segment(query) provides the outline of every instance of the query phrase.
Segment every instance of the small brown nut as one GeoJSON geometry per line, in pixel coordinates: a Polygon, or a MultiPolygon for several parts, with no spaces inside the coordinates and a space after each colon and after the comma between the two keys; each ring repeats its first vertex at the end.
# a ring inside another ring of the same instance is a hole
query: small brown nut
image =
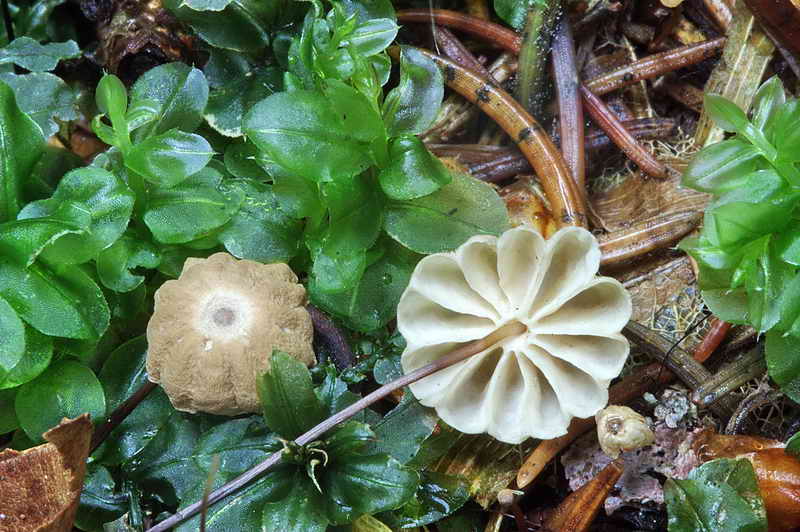
{"type": "Polygon", "coordinates": [[[652,444],[654,440],[654,435],[645,418],[627,406],[618,406],[614,405],[607,407],[596,414],[596,419],[599,443],[602,449],[609,457],[616,459],[622,451],[631,451],[652,444]]]}
{"type": "Polygon", "coordinates": [[[312,366],[315,360],[312,347],[313,329],[310,316],[305,308],[306,296],[304,287],[297,283],[297,277],[286,264],[264,264],[248,260],[238,260],[226,253],[217,253],[206,259],[187,258],[179,279],[167,281],[155,292],[155,309],[147,328],[148,351],[147,368],[150,380],[161,384],[176,409],[189,412],[202,411],[226,416],[260,411],[256,385],[257,376],[267,370],[273,349],[281,350],[312,366]]]}

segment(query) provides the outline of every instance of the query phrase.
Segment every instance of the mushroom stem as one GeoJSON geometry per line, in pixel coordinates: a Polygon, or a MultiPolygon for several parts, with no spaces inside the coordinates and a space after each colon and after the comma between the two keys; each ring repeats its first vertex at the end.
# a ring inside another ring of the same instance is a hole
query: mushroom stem
{"type": "MultiPolygon", "coordinates": [[[[429,364],[390,382],[325,420],[297,438],[294,443],[304,445],[317,439],[329,430],[354,416],[364,409],[395,391],[443,369],[444,369],[486,350],[508,337],[521,334],[527,329],[522,323],[514,321],[506,324],[485,337],[471,342],[456,349],[429,364]]],[[[210,506],[247,485],[262,475],[281,460],[282,450],[274,453],[268,458],[236,478],[223,485],[208,496],[206,505],[210,506]]],[[[147,530],[147,532],[163,532],[196,515],[204,505],[201,500],[181,510],[147,530]]]]}

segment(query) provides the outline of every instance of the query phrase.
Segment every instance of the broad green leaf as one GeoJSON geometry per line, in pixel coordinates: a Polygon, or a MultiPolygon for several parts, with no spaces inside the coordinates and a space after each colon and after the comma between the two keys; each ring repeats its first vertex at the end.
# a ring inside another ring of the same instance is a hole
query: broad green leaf
{"type": "Polygon", "coordinates": [[[181,5],[186,6],[197,11],[221,11],[227,7],[233,0],[182,0],[181,5]]]}
{"type": "Polygon", "coordinates": [[[49,73],[33,73],[22,75],[18,75],[11,73],[0,74],[0,80],[8,85],[14,92],[19,108],[37,123],[46,138],[55,134],[59,127],[54,119],[57,118],[62,121],[69,121],[78,119],[78,92],[66,84],[61,78],[49,73]]]}
{"type": "Polygon", "coordinates": [[[128,105],[128,99],[127,90],[121,80],[116,76],[112,74],[106,74],[100,80],[95,91],[95,99],[98,109],[104,114],[109,116],[115,129],[120,129],[127,128],[124,120],[128,105]]]}
{"type": "Polygon", "coordinates": [[[21,359],[6,375],[4,380],[0,377],[0,390],[7,389],[12,389],[32,380],[44,371],[49,365],[52,358],[53,350],[53,343],[52,338],[40,333],[31,327],[25,327],[25,335],[26,351],[21,359]]]}
{"type": "Polygon", "coordinates": [[[75,519],[75,526],[85,531],[102,530],[104,524],[115,520],[125,513],[129,508],[128,496],[118,491],[115,482],[108,469],[100,465],[91,464],[87,467],[87,472],[80,498],[80,504],[75,519]]]}
{"type": "Polygon", "coordinates": [[[133,147],[125,158],[125,164],[127,168],[141,175],[150,182],[167,187],[173,187],[204,168],[211,159],[214,153],[210,145],[206,139],[199,135],[176,130],[170,130],[165,133],[147,138],[133,147]]]}
{"type": "Polygon", "coordinates": [[[291,483],[290,490],[285,498],[277,502],[271,502],[264,505],[262,516],[261,530],[279,530],[283,532],[325,532],[328,527],[328,520],[323,510],[323,502],[325,494],[320,494],[312,482],[301,469],[297,468],[291,483]]]}
{"type": "Polygon", "coordinates": [[[183,0],[165,0],[164,5],[182,21],[191,26],[200,38],[215,47],[242,52],[258,52],[266,48],[269,43],[269,36],[261,15],[260,10],[272,6],[276,2],[250,1],[237,0],[229,3],[221,12],[205,11],[197,11],[183,5],[183,0]]]}
{"type": "Polygon", "coordinates": [[[42,434],[60,423],[63,418],[74,418],[85,413],[90,414],[92,421],[99,422],[105,414],[106,408],[102,386],[91,369],[77,362],[69,360],[63,360],[53,364],[44,372],[36,378],[20,387],[15,400],[15,409],[20,425],[30,439],[38,442],[42,441],[42,434]]]}
{"type": "MultiPolygon", "coordinates": [[[[34,202],[26,207],[19,215],[25,218],[10,222],[0,224],[0,251],[5,259],[19,266],[26,267],[34,263],[39,256],[45,249],[66,236],[83,232],[82,224],[71,223],[75,218],[68,221],[53,217],[41,218],[27,218],[25,214],[51,214],[47,212],[33,211],[39,202],[34,202]]],[[[79,207],[71,203],[67,205],[61,204],[63,209],[54,212],[58,215],[70,216],[79,207]]],[[[60,202],[49,200],[41,200],[50,202],[49,206],[57,206],[60,202]]],[[[84,216],[83,221],[88,223],[88,216],[84,216]]]]}
{"type": "Polygon", "coordinates": [[[238,78],[234,78],[224,85],[211,91],[208,104],[205,110],[205,118],[209,125],[220,134],[230,137],[238,137],[242,135],[242,122],[245,114],[253,105],[282,88],[282,71],[276,68],[269,67],[262,69],[255,69],[238,78]]]}
{"type": "Polygon", "coordinates": [[[792,147],[796,147],[800,141],[798,139],[797,124],[800,117],[800,102],[796,99],[790,99],[779,106],[772,112],[764,129],[767,136],[779,148],[779,160],[794,162],[800,160],[800,157],[796,151],[792,151],[792,147]]]}
{"type": "Polygon", "coordinates": [[[704,98],[704,108],[717,125],[724,130],[730,132],[744,132],[747,128],[749,123],[743,110],[733,102],[719,95],[713,94],[706,94],[704,98]]]}
{"type": "Polygon", "coordinates": [[[359,23],[374,19],[386,18],[395,21],[396,17],[394,8],[390,0],[342,0],[340,3],[346,16],[356,14],[359,23]]]}
{"type": "Polygon", "coordinates": [[[775,248],[780,255],[781,260],[796,266],[800,265],[800,221],[796,220],[792,220],[785,230],[776,236],[775,248]]]}
{"type": "Polygon", "coordinates": [[[69,171],[84,165],[82,159],[70,151],[59,147],[47,145],[28,177],[23,184],[23,195],[27,201],[30,201],[52,196],[59,181],[69,171]]]}
{"type": "Polygon", "coordinates": [[[376,439],[367,449],[367,454],[374,454],[383,453],[391,455],[401,463],[406,464],[416,455],[422,444],[432,433],[437,423],[438,419],[431,409],[423,407],[411,394],[405,393],[399,405],[387,413],[380,421],[373,425],[376,439]]]}
{"type": "Polygon", "coordinates": [[[320,482],[325,499],[326,513],[332,524],[346,524],[365,514],[373,514],[398,508],[407,502],[414,494],[419,482],[419,476],[415,471],[406,468],[393,458],[385,454],[369,456],[351,456],[344,460],[336,460],[326,468],[320,482]]]}
{"type": "MultiPolygon", "coordinates": [[[[66,235],[50,245],[46,255],[63,264],[82,263],[92,259],[102,250],[110,246],[121,236],[128,224],[134,205],[134,194],[122,180],[114,174],[99,168],[85,167],[68,172],[59,183],[51,200],[76,202],[87,211],[91,219],[88,231],[83,233],[66,235]]],[[[30,205],[20,214],[21,218],[30,205]]],[[[48,213],[55,217],[57,213],[48,213]]]]}
{"type": "Polygon", "coordinates": [[[352,523],[351,528],[351,532],[391,532],[393,530],[379,520],[369,515],[364,515],[352,523]]]}
{"type": "Polygon", "coordinates": [[[755,148],[751,144],[739,139],[729,139],[708,146],[695,155],[684,173],[682,181],[683,185],[701,191],[720,194],[726,191],[734,189],[746,181],[747,176],[766,163],[755,148]]]}
{"type": "Polygon", "coordinates": [[[264,181],[268,181],[271,177],[262,164],[263,158],[257,147],[250,142],[243,140],[237,142],[233,142],[229,144],[225,151],[224,158],[224,162],[226,170],[235,177],[246,179],[256,179],[264,181]]]}
{"type": "Polygon", "coordinates": [[[422,527],[438,521],[453,513],[463,506],[471,498],[465,482],[456,477],[433,472],[423,472],[421,481],[414,498],[398,510],[388,515],[384,518],[394,529],[418,527],[422,527]]]}
{"type": "Polygon", "coordinates": [[[230,420],[219,424],[205,432],[199,439],[196,447],[192,453],[192,458],[200,471],[208,471],[211,467],[215,455],[219,457],[219,466],[217,472],[221,479],[229,479],[238,476],[266,459],[275,451],[279,451],[282,447],[278,439],[270,435],[262,419],[257,416],[251,416],[246,418],[230,420]]]}
{"type": "Polygon", "coordinates": [[[4,390],[0,389],[0,435],[6,434],[18,428],[19,425],[14,408],[14,401],[16,393],[16,390],[4,390]]]}
{"type": "Polygon", "coordinates": [[[0,259],[0,295],[6,299],[25,322],[47,335],[78,339],[97,340],[105,332],[109,322],[109,310],[101,290],[87,274],[79,266],[64,266],[57,270],[38,263],[25,268],[0,259]]]}
{"type": "Polygon", "coordinates": [[[24,36],[18,38],[0,50],[0,64],[13,63],[33,72],[53,71],[61,60],[75,58],[80,56],[80,49],[75,41],[47,43],[43,45],[30,37],[24,36]]]}
{"type": "Polygon", "coordinates": [[[371,165],[369,149],[375,137],[373,133],[358,128],[347,115],[347,111],[340,112],[332,107],[330,101],[322,93],[302,90],[273,94],[255,105],[245,116],[243,127],[246,135],[273,160],[288,172],[315,181],[331,181],[338,177],[349,177],[360,173],[371,165]]]}
{"type": "Polygon", "coordinates": [[[239,258],[248,259],[266,263],[281,262],[289,262],[299,252],[300,238],[302,227],[301,221],[290,218],[280,209],[277,198],[270,187],[255,180],[227,180],[223,184],[223,190],[236,189],[235,197],[244,197],[243,203],[231,220],[220,232],[219,240],[231,254],[239,258]]]}
{"type": "Polygon", "coordinates": [[[402,136],[392,140],[389,149],[390,164],[382,169],[378,177],[382,189],[390,198],[398,200],[410,200],[431,194],[450,182],[452,177],[448,169],[434,155],[430,153],[419,138],[415,136],[402,136]]]}
{"type": "Polygon", "coordinates": [[[318,291],[313,280],[309,284],[309,296],[314,304],[341,319],[350,328],[365,332],[375,330],[387,324],[395,315],[400,296],[407,286],[411,273],[418,258],[399,246],[389,245],[385,255],[366,268],[358,285],[351,291],[343,293],[329,294],[318,291]]]}
{"type": "Polygon", "coordinates": [[[144,214],[144,221],[158,242],[169,244],[187,243],[210,235],[229,221],[239,208],[243,197],[235,197],[233,193],[225,195],[219,190],[222,174],[215,168],[210,165],[173,188],[158,188],[151,193],[148,199],[147,209],[144,214]]]}
{"type": "Polygon", "coordinates": [[[145,279],[143,275],[136,275],[130,272],[139,267],[150,269],[156,268],[160,262],[160,257],[157,248],[151,243],[132,236],[124,235],[111,246],[100,252],[96,260],[98,276],[105,287],[109,288],[117,292],[130,292],[140,285],[145,279]]]}
{"type": "Polygon", "coordinates": [[[413,251],[428,254],[452,250],[476,234],[499,234],[508,227],[508,216],[504,203],[490,186],[469,176],[454,173],[452,182],[433,194],[413,200],[391,202],[387,207],[384,224],[384,228],[390,236],[413,251]]]}
{"type": "Polygon", "coordinates": [[[324,450],[329,453],[329,456],[341,461],[363,454],[378,454],[376,453],[361,453],[367,444],[375,439],[375,434],[367,424],[350,420],[337,427],[331,434],[324,439],[324,450]]]}
{"type": "Polygon", "coordinates": [[[186,132],[192,132],[200,125],[208,99],[208,84],[202,72],[183,63],[168,63],[151,69],[142,75],[133,86],[130,93],[132,108],[140,100],[149,100],[155,102],[158,107],[159,118],[134,132],[134,140],[140,140],[176,128],[186,132]]]}
{"type": "Polygon", "coordinates": [[[763,129],[774,112],[785,103],[786,98],[783,83],[779,77],[775,75],[761,85],[755,95],[751,108],[752,120],[756,128],[763,129]]]}
{"type": "Polygon", "coordinates": [[[665,483],[664,492],[669,518],[668,524],[670,532],[714,532],[722,530],[735,532],[762,532],[767,530],[767,521],[766,514],[753,467],[747,459],[718,459],[706,463],[694,469],[685,480],[669,479],[665,483]]]}
{"type": "Polygon", "coordinates": [[[787,396],[796,402],[800,400],[800,341],[797,336],[786,333],[776,329],[772,329],[766,333],[765,356],[769,375],[787,396]]]}
{"type": "Polygon", "coordinates": [[[30,174],[43,149],[45,139],[39,127],[32,119],[22,112],[16,103],[13,90],[4,83],[0,81],[0,223],[14,219],[21,208],[21,197],[23,184],[30,174]]]}
{"type": "Polygon", "coordinates": [[[383,115],[389,136],[412,135],[422,133],[433,123],[437,116],[442,102],[444,88],[442,75],[437,65],[420,51],[412,47],[402,46],[400,60],[400,81],[398,86],[389,92],[383,106],[383,115]]]}
{"type": "Polygon", "coordinates": [[[25,327],[22,321],[10,304],[0,297],[0,384],[3,384],[5,378],[8,374],[20,361],[25,353],[26,348],[25,339],[25,327]]]}
{"type": "Polygon", "coordinates": [[[314,393],[311,376],[305,365],[288,354],[277,350],[272,353],[269,371],[258,377],[258,389],[265,419],[268,427],[287,440],[293,440],[323,420],[326,416],[322,405],[314,393]]]}
{"type": "Polygon", "coordinates": [[[160,103],[154,100],[140,99],[133,101],[126,114],[125,119],[129,131],[133,131],[156,120],[159,116],[160,110],[160,103]]]}
{"type": "MultiPolygon", "coordinates": [[[[93,456],[106,465],[117,465],[131,458],[141,451],[169,419],[174,411],[166,395],[161,388],[157,387],[144,399],[130,415],[125,418],[93,456]]],[[[147,344],[144,336],[139,336],[125,343],[110,354],[99,374],[104,390],[108,411],[113,411],[146,383],[148,379],[145,366],[147,344]]]]}
{"type": "Polygon", "coordinates": [[[297,219],[322,217],[323,209],[317,184],[302,177],[281,175],[275,176],[272,189],[282,210],[292,217],[297,219]]]}
{"type": "Polygon", "coordinates": [[[744,290],[732,290],[728,288],[724,289],[719,289],[705,290],[701,292],[704,302],[715,316],[724,321],[737,324],[744,324],[748,323],[748,306],[747,295],[744,290]]]}

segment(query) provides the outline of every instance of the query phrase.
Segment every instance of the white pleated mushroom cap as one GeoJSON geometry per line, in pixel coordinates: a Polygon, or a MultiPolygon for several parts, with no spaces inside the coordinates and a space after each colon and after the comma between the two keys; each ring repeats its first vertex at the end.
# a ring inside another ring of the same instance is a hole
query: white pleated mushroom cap
{"type": "Polygon", "coordinates": [[[630,346],[620,332],[632,314],[630,294],[613,278],[597,276],[601,252],[594,236],[584,229],[570,227],[559,230],[547,242],[531,227],[519,226],[499,236],[474,236],[453,252],[430,255],[419,262],[398,305],[398,328],[408,343],[401,360],[406,374],[473,340],[480,339],[510,322],[519,321],[527,328],[522,334],[507,338],[483,352],[414,383],[409,387],[422,404],[433,407],[445,422],[464,433],[487,433],[506,443],[520,443],[529,437],[547,439],[565,434],[572,417],[591,417],[607,404],[609,382],[619,374],[628,355],[630,346]]]}

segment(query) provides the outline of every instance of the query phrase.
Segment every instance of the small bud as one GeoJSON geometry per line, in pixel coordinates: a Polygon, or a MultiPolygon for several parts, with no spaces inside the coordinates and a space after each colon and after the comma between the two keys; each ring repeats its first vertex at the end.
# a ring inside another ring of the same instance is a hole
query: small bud
{"type": "Polygon", "coordinates": [[[618,457],[621,451],[631,451],[654,443],[654,435],[643,416],[628,407],[615,405],[607,407],[596,414],[596,418],[599,442],[602,449],[607,455],[614,459],[618,457]]]}

